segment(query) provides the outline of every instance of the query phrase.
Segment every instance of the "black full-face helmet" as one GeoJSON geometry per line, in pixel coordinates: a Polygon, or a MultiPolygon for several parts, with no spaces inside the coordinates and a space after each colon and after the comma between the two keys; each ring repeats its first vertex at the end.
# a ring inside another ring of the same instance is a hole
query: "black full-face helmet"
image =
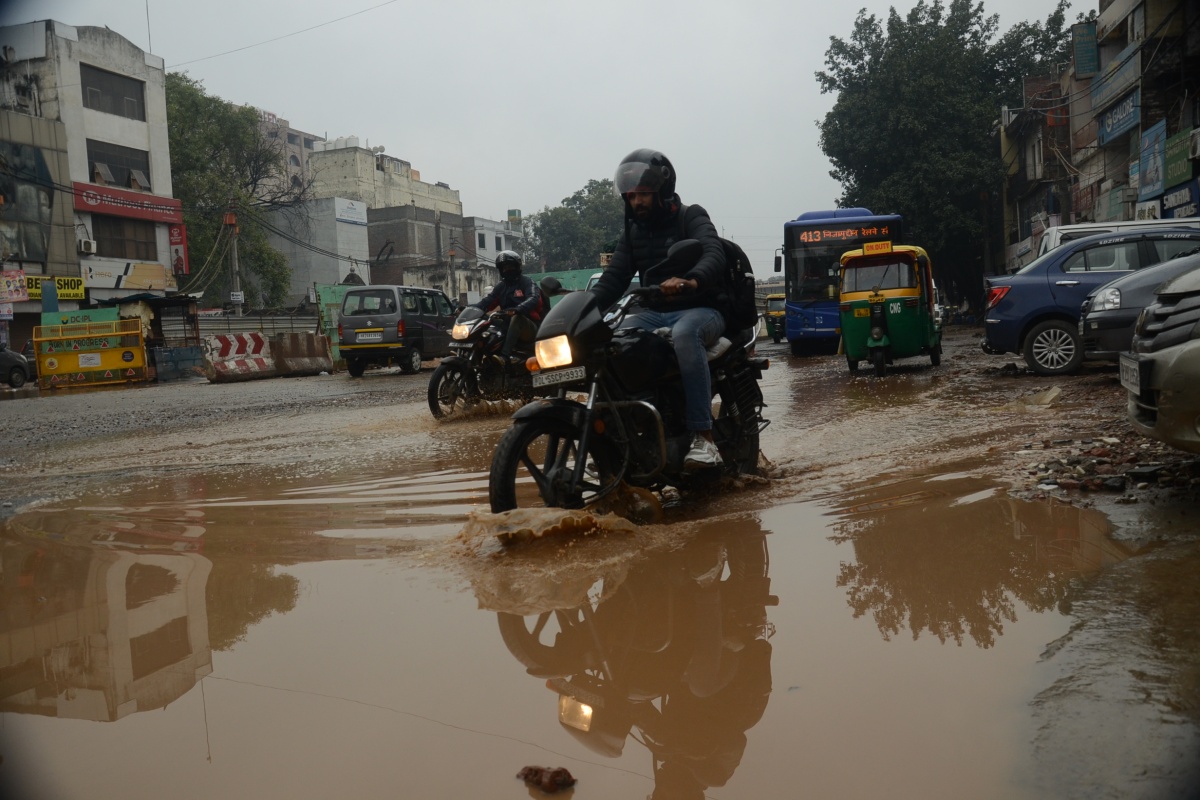
{"type": "Polygon", "coordinates": [[[510,250],[500,251],[495,260],[495,265],[502,277],[509,277],[514,278],[520,275],[522,271],[523,262],[521,256],[514,251],[510,250]]]}
{"type": "Polygon", "coordinates": [[[636,150],[629,154],[619,163],[614,178],[614,186],[616,194],[622,197],[630,192],[656,192],[664,205],[675,195],[676,175],[673,166],[667,157],[660,151],[644,148],[636,150]]]}

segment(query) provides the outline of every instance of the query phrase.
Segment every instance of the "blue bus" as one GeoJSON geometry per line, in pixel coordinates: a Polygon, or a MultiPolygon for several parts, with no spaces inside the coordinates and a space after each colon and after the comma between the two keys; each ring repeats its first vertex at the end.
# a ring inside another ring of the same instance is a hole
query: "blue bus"
{"type": "Polygon", "coordinates": [[[836,347],[839,335],[839,301],[838,268],[840,256],[847,251],[861,248],[865,242],[882,241],[901,242],[902,217],[898,215],[876,215],[866,208],[857,207],[823,211],[806,212],[784,225],[783,256],[775,258],[775,271],[784,271],[786,300],[785,333],[794,355],[822,349],[832,352],[836,347]]]}

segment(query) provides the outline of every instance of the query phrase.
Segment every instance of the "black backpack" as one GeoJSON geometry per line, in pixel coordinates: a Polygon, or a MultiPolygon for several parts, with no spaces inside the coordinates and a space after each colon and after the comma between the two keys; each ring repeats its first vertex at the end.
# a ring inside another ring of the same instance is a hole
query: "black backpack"
{"type": "MultiPolygon", "coordinates": [[[[740,246],[734,242],[719,236],[724,251],[726,262],[725,286],[723,293],[725,301],[722,310],[725,319],[727,332],[735,332],[755,326],[758,322],[759,314],[755,292],[756,286],[753,270],[748,257],[740,246]]],[[[679,210],[680,230],[680,239],[687,238],[687,215],[692,207],[683,204],[679,210]]]]}

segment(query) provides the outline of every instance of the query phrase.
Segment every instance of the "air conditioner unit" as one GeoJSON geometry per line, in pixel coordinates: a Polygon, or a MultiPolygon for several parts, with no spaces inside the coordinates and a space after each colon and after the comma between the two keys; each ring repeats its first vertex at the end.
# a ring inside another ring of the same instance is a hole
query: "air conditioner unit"
{"type": "Polygon", "coordinates": [[[78,243],[80,253],[87,254],[96,254],[97,244],[95,240],[85,239],[81,239],[78,243]]]}
{"type": "Polygon", "coordinates": [[[1200,127],[1191,132],[1189,143],[1189,159],[1200,159],[1200,127]]]}

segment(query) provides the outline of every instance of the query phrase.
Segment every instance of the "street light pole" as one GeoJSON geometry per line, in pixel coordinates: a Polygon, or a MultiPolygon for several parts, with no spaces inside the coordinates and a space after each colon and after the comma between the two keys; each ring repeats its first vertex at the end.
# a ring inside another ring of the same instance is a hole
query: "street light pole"
{"type": "Polygon", "coordinates": [[[239,228],[236,215],[232,210],[227,212],[224,217],[224,223],[232,228],[230,234],[231,238],[230,245],[231,260],[230,264],[231,272],[231,290],[230,297],[234,310],[234,316],[242,317],[243,295],[240,285],[240,277],[238,261],[237,242],[239,228]]]}

